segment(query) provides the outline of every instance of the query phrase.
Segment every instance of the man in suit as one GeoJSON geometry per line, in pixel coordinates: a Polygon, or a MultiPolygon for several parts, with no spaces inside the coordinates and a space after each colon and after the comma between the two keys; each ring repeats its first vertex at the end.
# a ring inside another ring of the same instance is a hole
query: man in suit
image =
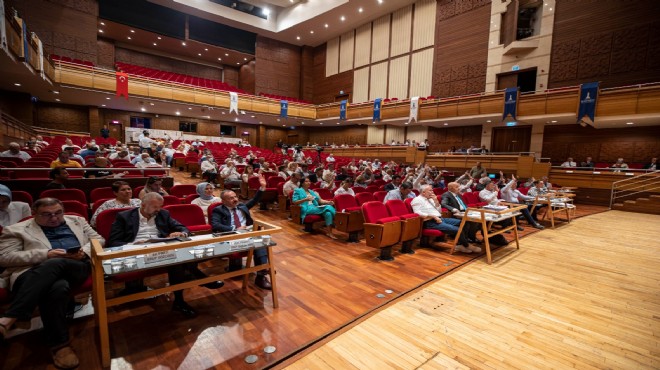
{"type": "MultiPolygon", "coordinates": [[[[214,209],[211,216],[211,224],[214,232],[227,232],[245,229],[254,224],[249,209],[258,203],[267,184],[265,178],[259,175],[260,188],[256,193],[253,198],[244,204],[239,203],[239,199],[235,192],[229,190],[225,190],[220,194],[223,204],[214,209]]],[[[267,270],[262,270],[257,273],[255,280],[255,285],[266,290],[271,290],[272,288],[267,276],[267,270]]],[[[255,265],[262,265],[268,263],[267,252],[266,248],[261,248],[254,251],[254,261],[255,265]]],[[[228,271],[235,271],[242,268],[242,258],[231,258],[229,264],[228,271]]]]}
{"type": "Polygon", "coordinates": [[[10,307],[0,318],[0,340],[6,336],[8,330],[17,320],[26,321],[30,320],[36,307],[40,310],[46,342],[51,349],[54,363],[58,368],[70,369],[78,366],[79,360],[71,347],[67,324],[68,305],[71,298],[71,290],[82,285],[90,275],[90,239],[98,239],[102,245],[105,240],[81,217],[64,215],[64,209],[61,201],[53,198],[37,199],[33,206],[34,218],[6,227],[0,237],[0,267],[5,269],[1,276],[6,280],[0,280],[0,286],[6,285],[8,278],[13,297],[10,307]]]}
{"type": "MultiPolygon", "coordinates": [[[[107,244],[108,248],[131,243],[141,243],[152,238],[164,238],[187,237],[190,232],[185,226],[170,217],[170,213],[162,208],[164,201],[163,197],[154,191],[144,196],[140,207],[118,213],[112,226],[107,244]]],[[[195,278],[203,278],[207,276],[197,268],[195,262],[181,265],[175,265],[168,267],[168,275],[170,284],[174,285],[187,281],[187,275],[191,275],[195,278]]],[[[172,309],[181,313],[188,318],[195,317],[198,313],[184,301],[183,291],[175,291],[172,309]]],[[[221,281],[201,285],[210,289],[217,289],[225,284],[221,281]]]]}
{"type": "MultiPolygon", "coordinates": [[[[460,194],[460,184],[456,182],[450,182],[447,186],[448,191],[442,194],[441,201],[441,206],[453,214],[455,218],[461,218],[456,216],[459,213],[467,210],[467,206],[460,194]]],[[[480,228],[480,224],[473,222],[466,222],[464,226],[467,238],[470,243],[476,243],[476,233],[480,228]]]]}

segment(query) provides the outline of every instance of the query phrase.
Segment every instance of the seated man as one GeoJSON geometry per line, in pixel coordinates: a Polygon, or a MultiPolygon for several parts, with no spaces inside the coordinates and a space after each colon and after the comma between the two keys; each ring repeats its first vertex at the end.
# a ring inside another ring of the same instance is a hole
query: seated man
{"type": "MultiPolygon", "coordinates": [[[[461,221],[453,218],[443,219],[441,216],[441,206],[433,190],[431,185],[422,185],[420,195],[414,198],[411,204],[413,211],[424,219],[423,228],[428,229],[435,229],[443,232],[449,235],[457,235],[461,221]]],[[[467,230],[464,228],[459,237],[455,250],[464,253],[481,252],[481,248],[470,245],[467,237],[467,230]]]]}
{"type": "Polygon", "coordinates": [[[592,170],[595,166],[595,164],[592,160],[592,157],[586,157],[586,160],[583,162],[581,162],[580,166],[584,168],[592,168],[592,170]]]}
{"type": "MultiPolygon", "coordinates": [[[[485,188],[479,192],[479,197],[481,201],[495,206],[500,204],[504,200],[498,199],[498,190],[497,186],[495,182],[489,181],[485,186],[485,188]]],[[[504,227],[510,226],[513,222],[509,219],[501,221],[495,223],[504,227]]],[[[519,231],[525,230],[519,225],[516,226],[519,231]]]]}
{"type": "MultiPolygon", "coordinates": [[[[63,167],[54,167],[49,173],[49,177],[53,180],[45,186],[44,190],[55,189],[64,189],[66,188],[64,184],[67,180],[69,176],[68,171],[63,167]]],[[[70,161],[73,162],[75,161],[70,161]]]]}
{"type": "Polygon", "coordinates": [[[103,240],[82,217],[65,215],[61,201],[53,198],[42,198],[35,202],[33,208],[34,218],[6,227],[0,238],[0,267],[5,268],[2,277],[9,278],[13,298],[9,308],[0,319],[0,341],[5,336],[12,325],[18,320],[25,321],[30,320],[36,307],[40,310],[46,342],[51,349],[54,363],[58,368],[69,369],[77,367],[80,362],[71,347],[67,324],[67,309],[71,298],[70,294],[73,289],[82,285],[90,275],[90,239],[97,239],[103,244],[103,240]]]}
{"type": "MultiPolygon", "coordinates": [[[[266,186],[266,181],[264,177],[260,175],[260,188],[251,200],[244,204],[240,204],[238,197],[234,191],[230,190],[225,190],[221,192],[222,205],[215,208],[210,216],[211,218],[211,224],[214,232],[226,232],[245,229],[254,224],[249,209],[258,203],[266,186]]],[[[263,289],[269,290],[272,288],[267,276],[267,270],[262,270],[257,273],[254,284],[263,289]]],[[[267,250],[264,248],[254,250],[254,261],[255,265],[262,265],[268,263],[267,250]]],[[[242,258],[231,258],[229,264],[228,271],[235,271],[242,268],[242,258]]]]}
{"type": "Polygon", "coordinates": [[[0,228],[12,225],[31,215],[30,207],[27,203],[18,201],[12,201],[12,195],[11,191],[7,186],[0,184],[0,228]]]}
{"type": "Polygon", "coordinates": [[[399,187],[402,181],[401,176],[397,175],[394,175],[389,183],[384,186],[384,190],[389,192],[399,187]]]}
{"type": "Polygon", "coordinates": [[[388,192],[383,201],[384,204],[386,204],[388,200],[400,200],[404,201],[407,198],[415,198],[415,194],[412,190],[413,184],[407,181],[403,183],[397,188],[388,192]]]}
{"type": "MultiPolygon", "coordinates": [[[[513,174],[511,177],[511,181],[504,186],[500,191],[502,198],[507,202],[516,204],[520,203],[519,199],[523,199],[525,201],[534,202],[534,197],[522,194],[520,191],[515,188],[517,180],[513,174]]],[[[528,205],[528,208],[522,209],[521,212],[525,219],[527,220],[528,224],[538,229],[544,229],[544,227],[537,222],[536,214],[539,208],[534,209],[534,214],[530,214],[529,210],[532,205],[528,205]]]]}
{"type": "Polygon", "coordinates": [[[51,162],[50,168],[57,168],[61,167],[68,168],[82,168],[81,164],[76,161],[72,160],[70,160],[69,153],[68,151],[63,151],[58,155],[58,160],[51,162]]]}
{"type": "Polygon", "coordinates": [[[566,161],[561,164],[561,167],[568,168],[570,168],[577,167],[577,163],[570,157],[568,157],[566,161]]]}
{"type": "MultiPolygon", "coordinates": [[[[451,212],[455,217],[459,218],[461,217],[456,215],[467,210],[467,206],[460,194],[460,184],[456,182],[450,182],[447,186],[448,191],[441,195],[441,206],[451,212]]],[[[477,242],[476,233],[480,228],[480,224],[475,222],[466,222],[464,226],[468,241],[475,244],[477,242]]]]}
{"type": "MultiPolygon", "coordinates": [[[[107,242],[107,247],[113,247],[131,243],[140,243],[152,238],[175,237],[185,237],[189,236],[189,230],[179,222],[171,218],[169,212],[161,209],[164,202],[163,196],[155,192],[144,194],[140,208],[135,208],[118,213],[115,221],[112,225],[109,238],[107,242]]],[[[168,267],[168,275],[170,284],[175,285],[186,281],[186,275],[189,274],[196,278],[203,278],[207,276],[196,268],[195,262],[182,265],[176,265],[168,267]]],[[[174,299],[172,310],[181,312],[186,317],[192,318],[197,315],[196,311],[184,301],[183,292],[179,290],[174,292],[174,299]]],[[[224,283],[219,281],[205,284],[203,286],[213,290],[222,287],[224,283]]]]}
{"type": "Polygon", "coordinates": [[[31,157],[28,153],[20,150],[21,149],[20,145],[16,142],[12,142],[8,144],[8,150],[3,152],[0,152],[0,157],[8,157],[21,158],[24,162],[30,159],[31,157]]]}

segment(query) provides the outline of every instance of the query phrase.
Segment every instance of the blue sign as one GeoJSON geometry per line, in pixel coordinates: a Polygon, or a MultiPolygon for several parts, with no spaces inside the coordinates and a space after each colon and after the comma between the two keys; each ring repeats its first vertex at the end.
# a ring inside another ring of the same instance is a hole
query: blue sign
{"type": "Polygon", "coordinates": [[[511,121],[513,122],[508,122],[507,121],[506,126],[512,127],[510,126],[516,126],[517,124],[517,122],[515,121],[511,121]]]}
{"type": "Polygon", "coordinates": [[[579,107],[577,119],[578,123],[584,120],[585,116],[590,120],[589,124],[593,125],[595,120],[595,114],[598,91],[599,86],[599,82],[594,82],[590,83],[586,83],[581,85],[579,107]]]}
{"type": "Polygon", "coordinates": [[[347,100],[342,100],[340,104],[340,114],[339,116],[340,120],[346,120],[347,106],[347,100]]]}
{"type": "Polygon", "coordinates": [[[509,114],[515,121],[516,119],[517,104],[518,94],[518,86],[513,88],[506,88],[505,90],[504,109],[502,119],[504,121],[509,114]]]}
{"type": "Polygon", "coordinates": [[[373,115],[373,121],[376,122],[380,121],[381,117],[381,106],[382,100],[381,98],[377,98],[374,102],[373,115]]]}
{"type": "Polygon", "coordinates": [[[520,66],[518,65],[514,65],[511,70],[514,71],[518,71],[520,70],[520,66]]]}
{"type": "Polygon", "coordinates": [[[285,118],[289,117],[288,116],[288,101],[286,100],[281,100],[280,104],[281,108],[280,117],[285,118]]]}

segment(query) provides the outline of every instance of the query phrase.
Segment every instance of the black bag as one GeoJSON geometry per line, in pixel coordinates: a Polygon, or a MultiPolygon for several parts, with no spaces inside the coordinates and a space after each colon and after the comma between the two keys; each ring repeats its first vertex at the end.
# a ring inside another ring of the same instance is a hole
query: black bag
{"type": "Polygon", "coordinates": [[[509,242],[503,235],[499,234],[497,235],[496,235],[489,237],[489,244],[494,245],[503,246],[508,244],[509,242]]]}

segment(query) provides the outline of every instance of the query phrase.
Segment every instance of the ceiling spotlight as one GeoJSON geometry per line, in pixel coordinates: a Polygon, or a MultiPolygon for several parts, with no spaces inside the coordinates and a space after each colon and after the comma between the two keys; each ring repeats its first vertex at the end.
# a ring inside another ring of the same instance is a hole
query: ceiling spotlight
{"type": "Polygon", "coordinates": [[[299,40],[301,39],[300,36],[297,36],[296,39],[299,40]]]}
{"type": "Polygon", "coordinates": [[[378,4],[382,4],[383,2],[383,0],[378,0],[378,4]]]}
{"type": "Polygon", "coordinates": [[[182,46],[186,46],[186,43],[184,42],[182,42],[182,46]]]}
{"type": "Polygon", "coordinates": [[[635,123],[633,122],[628,122],[625,124],[629,125],[633,125],[635,123]]]}
{"type": "Polygon", "coordinates": [[[181,114],[179,113],[181,112],[177,111],[174,113],[178,116],[181,114]]]}
{"type": "Polygon", "coordinates": [[[271,11],[267,8],[263,8],[262,10],[262,14],[267,17],[269,16],[271,11]]]}
{"type": "Polygon", "coordinates": [[[192,110],[192,107],[189,107],[188,110],[192,110]]]}
{"type": "Polygon", "coordinates": [[[311,29],[310,34],[314,34],[314,31],[312,30],[311,29]]]}
{"type": "Polygon", "coordinates": [[[238,65],[240,65],[240,62],[235,63],[238,65]]]}
{"type": "Polygon", "coordinates": [[[201,56],[203,54],[199,53],[198,52],[198,56],[201,56]]]}
{"type": "Polygon", "coordinates": [[[157,46],[157,43],[155,42],[152,44],[155,46],[157,46]]]}
{"type": "Polygon", "coordinates": [[[329,26],[327,23],[323,26],[326,28],[330,27],[329,26]]]}
{"type": "Polygon", "coordinates": [[[306,124],[304,123],[306,122],[301,122],[302,125],[306,124]]]}
{"type": "Polygon", "coordinates": [[[100,23],[103,27],[105,24],[104,22],[100,22],[100,23]]]}
{"type": "Polygon", "coordinates": [[[159,36],[156,38],[159,40],[163,39],[159,36]]]}
{"type": "Polygon", "coordinates": [[[491,123],[491,120],[488,120],[485,122],[490,123],[491,123]]]}
{"type": "Polygon", "coordinates": [[[345,16],[341,16],[340,19],[341,21],[345,21],[345,16]]]}
{"type": "Polygon", "coordinates": [[[278,117],[277,122],[280,122],[280,119],[278,117]]]}
{"type": "Polygon", "coordinates": [[[152,101],[150,104],[150,106],[154,106],[155,105],[152,101]]]}
{"type": "Polygon", "coordinates": [[[551,123],[556,123],[559,121],[555,120],[552,120],[551,123]]]}
{"type": "Polygon", "coordinates": [[[110,97],[106,97],[106,100],[110,100],[111,98],[110,97]]]}
{"type": "Polygon", "coordinates": [[[361,6],[358,10],[359,13],[362,13],[363,12],[363,8],[361,6]]]}
{"type": "Polygon", "coordinates": [[[206,51],[208,51],[208,48],[203,49],[206,51]]]}
{"type": "Polygon", "coordinates": [[[286,127],[286,125],[282,125],[282,127],[286,127]]]}
{"type": "Polygon", "coordinates": [[[134,30],[130,30],[131,33],[135,33],[135,31],[134,30]]]}
{"type": "Polygon", "coordinates": [[[227,53],[225,53],[225,56],[229,56],[229,54],[227,53]]]}
{"type": "Polygon", "coordinates": [[[251,115],[251,118],[255,118],[255,115],[251,115]]]}
{"type": "Polygon", "coordinates": [[[442,125],[447,126],[448,126],[448,123],[446,122],[442,125]]]}
{"type": "Polygon", "coordinates": [[[126,38],[129,40],[133,39],[129,36],[126,38]]]}
{"type": "Polygon", "coordinates": [[[244,61],[247,61],[247,58],[244,58],[244,61]]]}
{"type": "Polygon", "coordinates": [[[335,123],[338,125],[341,123],[339,122],[335,123]]]}
{"type": "Polygon", "coordinates": [[[19,87],[22,85],[19,83],[14,83],[14,85],[19,87]]]}
{"type": "Polygon", "coordinates": [[[222,60],[219,56],[218,60],[221,61],[222,60]]]}
{"type": "Polygon", "coordinates": [[[106,107],[106,105],[104,104],[100,105],[103,107],[106,107]]]}
{"type": "Polygon", "coordinates": [[[56,98],[55,101],[59,102],[62,101],[58,98],[56,98]]]}
{"type": "Polygon", "coordinates": [[[104,31],[101,29],[98,30],[99,33],[103,33],[104,31]]]}
{"type": "Polygon", "coordinates": [[[240,121],[239,120],[236,116],[235,121],[236,122],[240,121]]]}
{"type": "Polygon", "coordinates": [[[141,110],[143,112],[147,111],[146,110],[146,108],[142,107],[141,110]]]}
{"type": "Polygon", "coordinates": [[[59,94],[59,91],[53,90],[55,91],[51,91],[55,94],[59,94]]]}
{"type": "Polygon", "coordinates": [[[320,122],[319,125],[323,125],[323,122],[320,122]]]}

